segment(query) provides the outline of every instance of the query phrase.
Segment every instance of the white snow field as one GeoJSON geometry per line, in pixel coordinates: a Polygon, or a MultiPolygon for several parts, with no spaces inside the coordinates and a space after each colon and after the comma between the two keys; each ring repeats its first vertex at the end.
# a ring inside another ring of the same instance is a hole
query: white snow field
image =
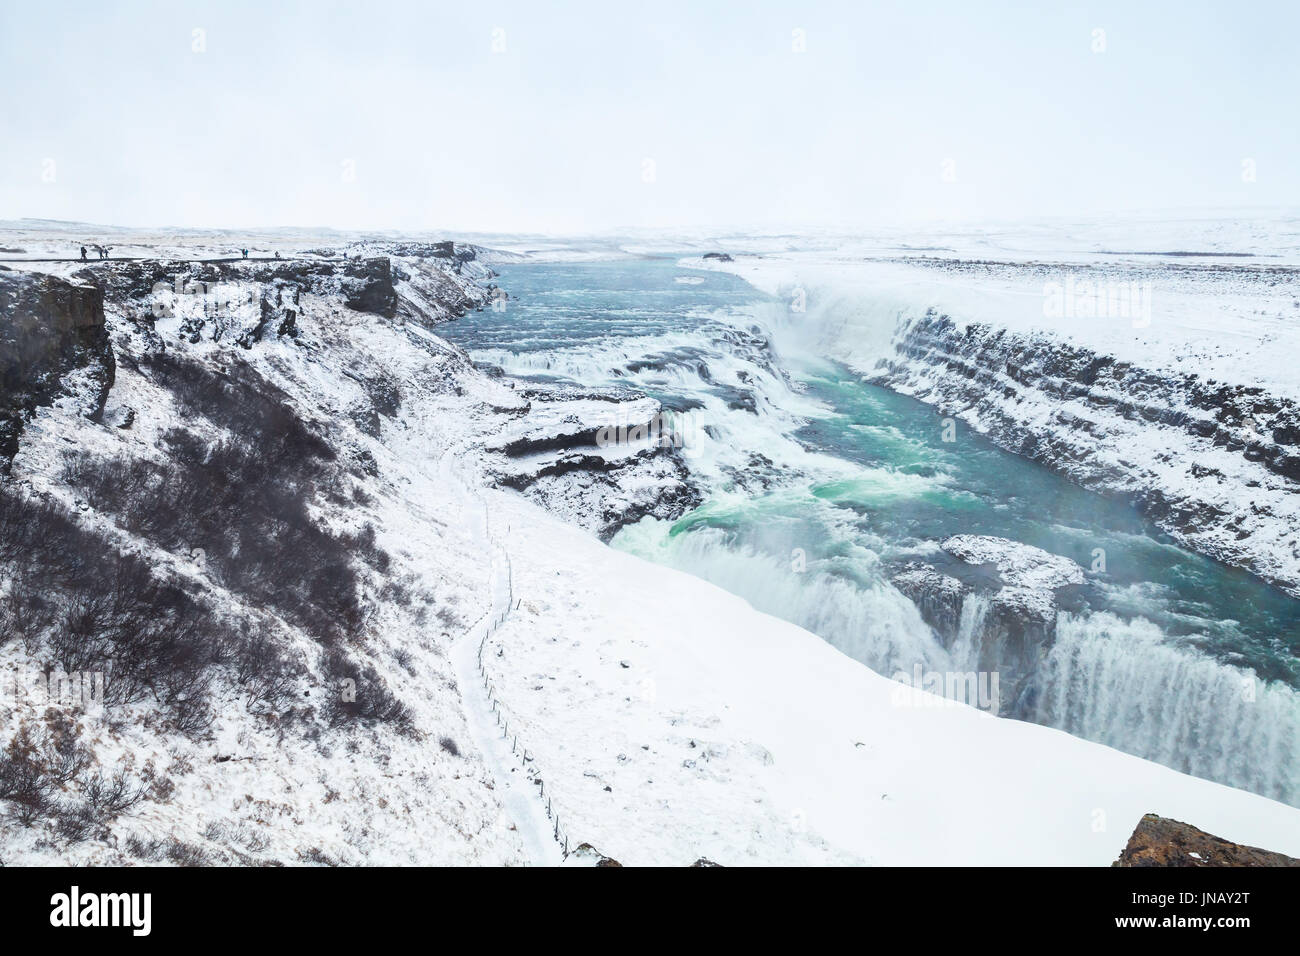
{"type": "Polygon", "coordinates": [[[487,498],[497,520],[508,521],[518,610],[488,642],[484,663],[522,741],[536,757],[551,797],[573,837],[626,865],[687,865],[702,857],[726,865],[827,864],[922,865],[1107,865],[1115,860],[1143,813],[1183,820],[1226,839],[1293,855],[1300,851],[1300,809],[1203,780],[1042,726],[994,717],[881,677],[803,629],[764,614],[709,583],[605,546],[510,493],[492,492],[487,498]]]}
{"type": "Polygon", "coordinates": [[[733,272],[763,291],[785,300],[802,289],[810,304],[804,321],[812,344],[824,344],[819,312],[844,308],[854,341],[836,340],[840,356],[851,364],[876,362],[900,320],[929,307],[952,318],[960,327],[982,322],[1026,335],[1056,337],[1155,371],[1190,372],[1226,382],[1263,384],[1282,397],[1300,399],[1300,367],[1291,359],[1300,347],[1300,290],[1293,273],[1280,277],[1217,271],[1232,266],[1266,269],[1277,263],[1255,260],[1211,259],[1212,267],[1199,259],[1095,256],[1066,259],[968,265],[952,255],[887,259],[851,247],[834,252],[793,252],[740,257],[731,262],[686,258],[684,264],[733,272]],[[1067,282],[1074,282],[1081,300],[1085,281],[1108,291],[1107,282],[1123,292],[1128,283],[1137,283],[1135,302],[1141,314],[1056,315],[1044,289],[1054,282],[1064,295],[1067,282]]]}

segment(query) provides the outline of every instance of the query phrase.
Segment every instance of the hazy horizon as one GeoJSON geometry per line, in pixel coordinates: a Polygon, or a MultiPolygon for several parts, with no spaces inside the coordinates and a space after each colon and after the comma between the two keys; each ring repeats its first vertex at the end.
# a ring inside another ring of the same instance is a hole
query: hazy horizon
{"type": "Polygon", "coordinates": [[[1211,4],[1094,5],[1046,11],[1007,3],[983,11],[950,2],[922,12],[896,4],[736,4],[714,11],[668,2],[630,14],[587,3],[552,11],[521,4],[286,4],[270,10],[241,0],[224,3],[140,3],[124,9],[63,2],[0,9],[0,68],[6,148],[0,159],[0,219],[37,218],[148,228],[293,228],[350,231],[448,231],[578,236],[634,231],[857,231],[865,228],[1151,214],[1240,216],[1300,206],[1300,131],[1291,120],[1300,71],[1289,45],[1300,24],[1300,10],[1281,4],[1250,18],[1211,4]]]}
{"type": "Polygon", "coordinates": [[[953,218],[909,222],[873,223],[860,226],[775,223],[759,226],[720,223],[717,227],[695,226],[644,226],[616,225],[586,229],[492,229],[448,227],[351,227],[293,222],[246,225],[99,222],[30,216],[0,219],[0,228],[33,228],[43,223],[56,227],[114,230],[145,235],[166,232],[201,235],[215,233],[250,235],[261,233],[301,233],[305,237],[335,233],[341,236],[409,237],[454,235],[467,240],[502,239],[572,241],[609,241],[628,239],[700,241],[733,238],[759,239],[788,237],[836,239],[893,235],[919,237],[967,232],[1016,232],[1037,227],[1076,225],[1140,228],[1144,225],[1162,226],[1175,223],[1274,222],[1296,222],[1300,231],[1300,206],[1290,207],[1192,207],[1122,211],[1114,214],[1035,216],[1000,219],[953,218]]]}

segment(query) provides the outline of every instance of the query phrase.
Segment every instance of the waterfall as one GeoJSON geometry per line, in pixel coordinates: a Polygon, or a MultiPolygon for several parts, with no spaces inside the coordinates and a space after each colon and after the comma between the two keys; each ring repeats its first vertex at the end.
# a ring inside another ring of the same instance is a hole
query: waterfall
{"type": "Polygon", "coordinates": [[[969,593],[963,599],[957,634],[950,650],[953,669],[963,671],[975,671],[980,669],[982,642],[985,632],[985,623],[991,605],[988,596],[981,594],[969,593]]]}
{"type": "Polygon", "coordinates": [[[1157,626],[1141,618],[1127,622],[1107,612],[1078,616],[1062,613],[1058,617],[1057,639],[1040,669],[1041,687],[1036,721],[1158,762],[1176,769],[1300,806],[1300,693],[1280,683],[1260,681],[1252,672],[1214,661],[1204,655],[1168,644],[1157,626]]]}

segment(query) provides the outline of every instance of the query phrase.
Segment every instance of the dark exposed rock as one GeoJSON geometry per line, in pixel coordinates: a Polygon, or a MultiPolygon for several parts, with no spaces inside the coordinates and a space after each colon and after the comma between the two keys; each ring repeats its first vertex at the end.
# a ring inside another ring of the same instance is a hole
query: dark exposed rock
{"type": "Polygon", "coordinates": [[[342,261],[290,260],[275,262],[233,262],[181,263],[164,260],[149,260],[113,263],[109,266],[80,271],[76,277],[99,285],[108,300],[146,299],[158,285],[174,289],[178,283],[201,288],[242,280],[275,289],[286,288],[295,299],[300,292],[320,293],[336,290],[342,292],[347,307],[390,317],[396,314],[398,300],[389,259],[383,256],[342,261]]]}
{"type": "Polygon", "coordinates": [[[589,428],[575,421],[572,430],[560,430],[552,434],[534,435],[525,435],[507,442],[501,449],[507,456],[514,458],[554,451],[568,451],[596,447],[601,428],[589,428]]]}
{"type": "Polygon", "coordinates": [[[702,258],[716,260],[720,262],[730,262],[734,260],[729,254],[714,252],[704,253],[702,258]]]}
{"type": "Polygon", "coordinates": [[[968,642],[969,665],[979,672],[999,674],[999,712],[1005,716],[1026,717],[1033,713],[1037,696],[1036,678],[1040,663],[1056,639],[1056,612],[1063,602],[1072,603],[1085,578],[1082,569],[1073,561],[1018,542],[988,536],[960,535],[944,540],[941,551],[925,563],[913,561],[891,575],[891,582],[917,606],[924,620],[935,631],[944,647],[951,650],[963,636],[968,642]],[[977,596],[981,603],[966,606],[977,596]]]}
{"type": "Polygon", "coordinates": [[[1113,867],[1300,867],[1300,860],[1267,850],[1236,844],[1207,833],[1191,825],[1152,814],[1146,814],[1141,819],[1113,867]]]}
{"type": "Polygon", "coordinates": [[[347,296],[345,304],[354,310],[373,313],[392,318],[397,312],[398,297],[394,287],[390,260],[385,257],[360,260],[349,260],[343,268],[343,287],[347,296]]]}
{"type": "Polygon", "coordinates": [[[430,242],[397,242],[386,244],[381,248],[391,255],[405,257],[441,259],[450,261],[453,265],[454,270],[459,271],[462,264],[476,260],[478,253],[478,247],[446,240],[430,242]]]}
{"type": "MultiPolygon", "coordinates": [[[[607,387],[576,385],[554,380],[531,380],[525,377],[517,377],[518,385],[516,392],[524,399],[556,402],[582,399],[615,403],[627,402],[643,397],[642,393],[632,388],[615,386],[607,387]]],[[[504,374],[501,370],[497,369],[498,374],[504,374]]]]}
{"type": "Polygon", "coordinates": [[[114,356],[104,324],[103,294],[97,287],[48,276],[16,273],[0,277],[0,469],[7,470],[16,451],[22,428],[36,407],[49,404],[66,389],[66,375],[75,369],[85,369],[89,376],[82,404],[83,413],[97,420],[101,417],[115,374],[114,356]]]}
{"type": "Polygon", "coordinates": [[[520,491],[559,514],[572,517],[607,542],[624,526],[634,524],[647,515],[671,521],[700,504],[703,496],[691,480],[688,468],[670,449],[645,448],[626,456],[613,457],[575,452],[554,457],[540,455],[521,463],[526,466],[492,472],[494,485],[520,491]],[[629,497],[624,485],[643,486],[640,495],[629,497]],[[655,480],[645,481],[646,475],[653,475],[655,480]]]}
{"type": "Polygon", "coordinates": [[[971,588],[959,580],[944,574],[929,565],[912,562],[891,577],[892,583],[916,605],[926,623],[942,636],[947,647],[955,640],[960,622],[962,605],[971,588]]]}
{"type": "Polygon", "coordinates": [[[582,864],[598,867],[612,867],[621,868],[622,864],[615,860],[604,855],[590,844],[584,842],[575,848],[569,857],[582,864]]]}
{"type": "Polygon", "coordinates": [[[608,541],[620,528],[649,516],[672,521],[700,503],[702,497],[683,459],[691,434],[672,413],[666,413],[658,402],[630,389],[585,389],[579,386],[529,382],[518,386],[515,393],[528,402],[503,410],[513,418],[485,446],[488,475],[495,485],[519,491],[545,508],[608,541]]]}
{"type": "Polygon", "coordinates": [[[573,454],[563,456],[547,462],[531,472],[518,472],[500,475],[496,481],[497,486],[521,490],[528,488],[542,478],[563,475],[578,471],[596,473],[605,473],[616,469],[619,463],[594,455],[573,454]]]}
{"type": "MultiPolygon", "coordinates": [[[[612,858],[606,856],[589,843],[584,842],[574,849],[570,856],[573,861],[580,864],[599,867],[615,867],[622,868],[623,864],[612,858]]],[[[723,865],[702,857],[688,865],[692,867],[720,867],[723,865]]]]}

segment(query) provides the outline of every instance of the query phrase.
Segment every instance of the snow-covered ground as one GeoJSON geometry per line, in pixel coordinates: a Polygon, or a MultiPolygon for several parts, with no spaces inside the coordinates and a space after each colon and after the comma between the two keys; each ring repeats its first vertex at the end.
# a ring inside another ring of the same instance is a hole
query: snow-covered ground
{"type": "Polygon", "coordinates": [[[547,790],[574,837],[625,864],[686,865],[701,857],[726,865],[867,863],[881,865],[1107,865],[1116,858],[1142,814],[1153,812],[1187,821],[1227,839],[1295,855],[1300,849],[1300,810],[1196,778],[1042,726],[992,717],[881,677],[803,629],[761,613],[711,584],[604,546],[506,492],[492,492],[488,506],[513,529],[507,541],[520,608],[488,642],[485,665],[519,735],[543,769],[547,790]]]}
{"type": "MultiPolygon", "coordinates": [[[[1085,260],[1023,264],[957,261],[951,257],[922,260],[866,258],[857,250],[788,254],[738,257],[732,262],[685,260],[694,265],[726,269],[786,302],[803,292],[809,327],[828,310],[851,309],[853,321],[878,318],[884,334],[892,334],[899,318],[931,307],[961,325],[988,324],[1024,335],[1056,337],[1152,370],[1195,374],[1232,383],[1262,383],[1281,397],[1300,399],[1300,370],[1290,358],[1300,346],[1300,283],[1294,270],[1273,274],[1271,264],[1216,259],[1212,266],[1196,261],[1095,257],[1085,260]],[[1063,300],[1069,283],[1083,299],[1087,282],[1107,294],[1111,283],[1120,291],[1135,282],[1139,315],[1056,315],[1054,295],[1058,286],[1063,300]]],[[[880,341],[840,343],[844,359],[875,362],[882,354],[867,352],[880,341]]]]}

